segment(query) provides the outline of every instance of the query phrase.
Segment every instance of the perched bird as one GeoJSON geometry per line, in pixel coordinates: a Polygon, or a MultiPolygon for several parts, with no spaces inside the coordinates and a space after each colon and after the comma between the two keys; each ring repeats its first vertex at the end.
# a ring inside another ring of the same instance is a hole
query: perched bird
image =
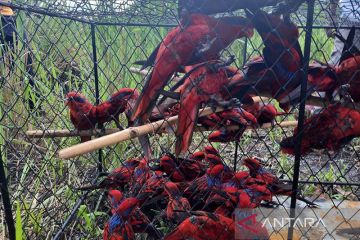
{"type": "Polygon", "coordinates": [[[90,190],[108,188],[120,188],[122,189],[128,184],[132,181],[134,173],[135,170],[142,160],[139,158],[132,158],[127,160],[123,163],[121,167],[116,168],[97,184],[78,188],[78,190],[90,190]]]}
{"type": "Polygon", "coordinates": [[[207,103],[211,100],[218,102],[216,98],[220,99],[219,93],[221,88],[228,82],[226,72],[223,67],[227,63],[213,62],[208,62],[198,67],[189,75],[184,84],[184,90],[181,94],[180,103],[180,109],[176,134],[176,141],[175,154],[178,155],[187,151],[192,139],[192,135],[198,118],[198,111],[201,105],[202,104],[207,103]]]}
{"type": "Polygon", "coordinates": [[[133,214],[138,204],[138,200],[135,198],[128,198],[123,200],[123,201],[115,211],[115,212],[108,222],[106,224],[104,228],[103,239],[106,240],[130,240],[135,239],[134,231],[130,224],[128,220],[133,214]]]}
{"type": "Polygon", "coordinates": [[[250,38],[253,34],[252,26],[246,19],[241,17],[231,17],[215,18],[200,14],[191,14],[182,19],[179,26],[171,30],[148,59],[144,66],[149,66],[153,65],[154,68],[147,80],[135,107],[131,120],[141,119],[142,122],[146,121],[149,117],[159,95],[161,91],[168,82],[173,74],[182,66],[192,65],[206,61],[218,58],[219,52],[225,48],[236,39],[246,36],[250,38]]]}
{"type": "Polygon", "coordinates": [[[257,125],[257,121],[255,117],[250,113],[240,108],[234,108],[220,113],[219,112],[219,117],[225,121],[224,126],[221,126],[219,130],[213,131],[208,137],[209,142],[224,142],[239,141],[242,135],[248,126],[252,126],[257,125]],[[237,127],[237,129],[230,129],[227,127],[237,127]]]}
{"type": "Polygon", "coordinates": [[[302,75],[300,70],[303,64],[303,58],[301,49],[298,41],[299,33],[297,26],[291,22],[289,16],[283,16],[283,20],[279,15],[268,14],[258,9],[253,12],[246,11],[247,15],[251,20],[262,39],[264,44],[263,57],[259,56],[251,59],[246,64],[242,72],[230,82],[228,88],[231,94],[241,99],[245,96],[251,94],[263,94],[270,95],[281,102],[280,106],[287,111],[289,102],[287,95],[299,86],[301,82],[302,75]]]}
{"type": "Polygon", "coordinates": [[[151,177],[152,174],[148,165],[148,163],[146,159],[142,159],[138,165],[134,170],[131,185],[130,191],[134,194],[136,194],[140,191],[145,188],[145,184],[147,180],[151,177]]]}
{"type": "Polygon", "coordinates": [[[205,166],[197,159],[193,159],[197,157],[201,158],[204,153],[198,152],[200,153],[195,153],[188,158],[177,158],[173,155],[169,153],[164,154],[160,159],[159,165],[152,167],[152,170],[157,170],[162,171],[167,174],[167,175],[172,181],[176,182],[191,181],[198,177],[199,177],[205,174],[205,166]]]}
{"type": "MultiPolygon", "coordinates": [[[[341,84],[338,78],[336,71],[336,67],[317,61],[313,61],[315,62],[310,63],[308,69],[308,80],[306,94],[310,95],[315,92],[325,92],[325,95],[328,100],[332,100],[335,91],[341,84]]],[[[290,101],[294,102],[300,100],[301,94],[301,85],[289,93],[287,97],[290,101]]]]}
{"type": "Polygon", "coordinates": [[[223,179],[223,175],[224,167],[221,163],[215,166],[207,169],[206,174],[198,178],[191,182],[184,192],[184,196],[187,197],[193,209],[195,209],[203,204],[206,200],[213,190],[221,187],[223,179]]]}
{"type": "Polygon", "coordinates": [[[256,178],[257,178],[264,181],[268,184],[270,184],[277,183],[279,180],[275,175],[263,167],[262,164],[259,159],[253,158],[245,158],[243,161],[245,166],[249,169],[249,173],[251,177],[256,178]]]}
{"type": "Polygon", "coordinates": [[[287,114],[284,112],[278,112],[276,108],[273,104],[263,104],[259,102],[254,102],[253,104],[249,104],[243,105],[243,108],[250,113],[256,118],[257,124],[261,126],[265,123],[273,123],[275,119],[275,117],[287,114]]]}
{"type": "MultiPolygon", "coordinates": [[[[245,158],[244,161],[244,165],[249,168],[249,172],[251,177],[246,179],[245,183],[248,188],[252,188],[253,185],[260,186],[264,186],[274,195],[278,195],[291,196],[293,191],[292,188],[292,184],[288,184],[284,183],[275,175],[268,170],[264,168],[260,160],[255,158],[245,158]]],[[[313,207],[317,207],[317,205],[301,196],[299,191],[296,197],[299,200],[305,202],[309,206],[313,207]]],[[[267,202],[273,203],[271,200],[267,202]]]]}
{"type": "Polygon", "coordinates": [[[348,90],[349,95],[350,93],[351,99],[355,102],[360,102],[360,89],[359,91],[360,83],[360,55],[356,55],[352,57],[350,57],[341,62],[339,66],[336,67],[336,72],[338,76],[339,80],[343,85],[347,84],[349,85],[348,90]]]}
{"type": "MultiPolygon", "coordinates": [[[[85,97],[85,96],[80,93],[76,92],[69,92],[66,96],[66,104],[70,109],[70,117],[71,121],[76,129],[79,130],[89,130],[95,128],[96,122],[97,124],[96,113],[96,107],[89,102],[85,97]]],[[[91,140],[91,136],[81,136],[81,142],[83,142],[91,140]]]]}
{"type": "Polygon", "coordinates": [[[237,108],[232,108],[232,109],[225,111],[219,113],[219,117],[225,121],[224,126],[221,126],[219,130],[213,131],[208,137],[209,142],[224,142],[239,141],[242,135],[248,126],[257,125],[257,119],[252,114],[248,112],[243,109],[237,108]],[[236,129],[228,129],[227,126],[234,127],[239,127],[236,129]]]}
{"type": "Polygon", "coordinates": [[[124,197],[121,191],[114,189],[112,189],[108,191],[108,198],[111,208],[111,209],[112,214],[115,214],[116,210],[121,203],[123,201],[124,197]]]}
{"type": "Polygon", "coordinates": [[[123,88],[111,95],[111,96],[108,100],[96,106],[96,118],[98,124],[103,124],[107,122],[114,121],[119,129],[123,129],[119,122],[119,115],[127,110],[131,109],[131,105],[130,101],[136,101],[140,95],[136,89],[127,88],[123,88]]]}
{"type": "Polygon", "coordinates": [[[193,211],[189,213],[193,214],[186,219],[170,233],[165,236],[164,240],[185,240],[189,239],[198,240],[205,240],[228,239],[233,239],[235,235],[235,224],[233,219],[225,217],[224,216],[206,212],[198,211],[193,211]]]}
{"type": "MultiPolygon", "coordinates": [[[[311,117],[305,121],[304,125],[302,142],[301,143],[301,155],[308,153],[312,149],[326,149],[336,151],[356,137],[360,135],[360,113],[356,110],[343,106],[339,104],[335,104],[323,109],[320,113],[311,117]]],[[[295,140],[298,135],[297,127],[294,131],[294,135],[281,141],[280,145],[283,152],[295,155],[295,140]]]]}
{"type": "Polygon", "coordinates": [[[189,215],[187,212],[191,209],[191,208],[190,204],[187,198],[183,197],[180,191],[175,183],[171,182],[166,182],[164,188],[166,192],[169,197],[168,204],[166,210],[166,216],[168,220],[173,222],[175,223],[179,223],[186,219],[189,215]]]}

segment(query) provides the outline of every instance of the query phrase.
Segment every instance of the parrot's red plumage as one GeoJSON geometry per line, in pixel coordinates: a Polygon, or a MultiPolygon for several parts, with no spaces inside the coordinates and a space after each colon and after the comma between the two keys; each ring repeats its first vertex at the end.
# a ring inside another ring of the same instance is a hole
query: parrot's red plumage
{"type": "MultiPolygon", "coordinates": [[[[66,96],[67,99],[66,104],[69,108],[70,110],[70,117],[71,121],[76,129],[79,130],[89,130],[95,128],[96,122],[97,124],[96,117],[96,107],[87,100],[85,96],[80,93],[76,92],[69,92],[66,96]]],[[[81,141],[83,142],[91,140],[91,137],[81,137],[81,141]]]]}
{"type": "Polygon", "coordinates": [[[117,127],[122,128],[119,123],[119,115],[127,110],[131,109],[131,105],[130,101],[134,101],[138,99],[139,95],[138,91],[135,89],[127,88],[123,88],[111,95],[111,97],[106,101],[100,104],[96,107],[96,116],[98,124],[103,124],[107,122],[114,121],[117,125],[117,127]]]}
{"type": "Polygon", "coordinates": [[[184,192],[184,196],[188,198],[193,207],[195,206],[193,205],[201,205],[201,203],[206,201],[206,199],[211,193],[213,189],[216,189],[220,187],[223,182],[224,165],[220,164],[217,165],[212,167],[213,168],[208,168],[206,174],[198,178],[191,182],[184,192]]]}
{"type": "MultiPolygon", "coordinates": [[[[339,104],[331,105],[324,109],[318,114],[313,116],[305,121],[301,146],[301,154],[305,154],[313,148],[316,149],[326,149],[336,151],[356,137],[360,135],[360,113],[356,110],[342,106],[339,104]]],[[[298,129],[294,129],[294,136],[284,139],[280,144],[282,151],[291,154],[295,154],[295,140],[298,133],[298,129]]]]}
{"type": "Polygon", "coordinates": [[[183,197],[182,194],[175,183],[171,182],[167,182],[164,187],[165,190],[169,198],[168,203],[166,210],[166,215],[168,220],[173,222],[178,223],[182,222],[184,219],[188,217],[188,213],[185,211],[189,211],[191,208],[190,204],[187,198],[183,197]]]}
{"type": "Polygon", "coordinates": [[[186,240],[190,239],[195,240],[204,240],[227,239],[234,239],[235,233],[235,224],[233,219],[225,217],[221,215],[206,212],[196,211],[190,213],[196,214],[186,219],[170,233],[164,237],[165,240],[186,240]]]}
{"type": "Polygon", "coordinates": [[[212,63],[207,63],[203,66],[201,66],[192,72],[184,84],[186,86],[184,91],[181,94],[180,105],[180,109],[176,134],[177,138],[175,152],[178,155],[187,151],[192,139],[192,135],[197,121],[198,111],[202,103],[206,103],[207,102],[216,95],[228,80],[225,70],[221,68],[217,69],[212,63]]]}
{"type": "Polygon", "coordinates": [[[299,35],[298,27],[292,23],[288,17],[284,16],[284,19],[277,15],[271,15],[257,9],[255,13],[246,12],[263,40],[265,47],[263,50],[263,57],[256,57],[251,59],[245,66],[242,72],[238,73],[230,82],[228,87],[231,94],[241,99],[250,94],[265,94],[270,95],[278,100],[282,103],[281,107],[287,110],[288,100],[287,95],[299,86],[301,82],[302,75],[300,70],[303,64],[303,58],[300,46],[298,41],[299,35]]]}
{"type": "Polygon", "coordinates": [[[138,204],[138,200],[135,198],[128,198],[124,199],[108,222],[106,224],[104,229],[103,238],[105,240],[130,240],[135,239],[135,237],[133,229],[128,221],[133,214],[138,204]]]}
{"type": "Polygon", "coordinates": [[[78,188],[80,190],[89,190],[105,188],[124,188],[124,186],[128,184],[132,181],[134,173],[134,171],[141,161],[141,159],[139,158],[132,158],[127,160],[123,163],[121,167],[116,168],[111,172],[102,180],[97,184],[95,185],[78,188]]]}
{"type": "Polygon", "coordinates": [[[111,211],[113,215],[116,211],[116,210],[121,203],[124,198],[124,197],[121,191],[114,189],[112,189],[108,191],[108,199],[111,207],[111,211]]]}
{"type": "Polygon", "coordinates": [[[339,81],[343,84],[349,84],[349,90],[348,90],[351,97],[355,102],[360,102],[360,55],[357,55],[346,59],[342,62],[341,62],[339,66],[336,67],[336,72],[339,78],[339,81]]]}
{"type": "Polygon", "coordinates": [[[252,104],[248,104],[243,106],[244,109],[250,113],[256,118],[257,122],[260,126],[265,123],[273,123],[275,119],[275,117],[280,116],[285,114],[287,113],[282,112],[278,112],[275,106],[269,103],[270,104],[263,104],[259,102],[255,102],[252,104]]]}
{"type": "Polygon", "coordinates": [[[277,183],[279,180],[274,174],[264,168],[259,160],[255,158],[245,158],[243,161],[245,166],[249,169],[249,173],[251,177],[260,179],[261,180],[268,184],[270,184],[277,183]]]}
{"type": "Polygon", "coordinates": [[[132,117],[133,121],[140,118],[143,122],[148,119],[151,112],[155,105],[160,92],[168,82],[171,77],[181,66],[192,65],[209,60],[218,58],[219,52],[225,48],[236,39],[246,36],[250,38],[253,34],[252,27],[245,18],[239,17],[225,17],[216,19],[202,14],[192,14],[181,21],[180,25],[169,32],[168,34],[149,59],[154,62],[146,65],[154,65],[154,68],[145,84],[144,88],[136,105],[132,117]]]}

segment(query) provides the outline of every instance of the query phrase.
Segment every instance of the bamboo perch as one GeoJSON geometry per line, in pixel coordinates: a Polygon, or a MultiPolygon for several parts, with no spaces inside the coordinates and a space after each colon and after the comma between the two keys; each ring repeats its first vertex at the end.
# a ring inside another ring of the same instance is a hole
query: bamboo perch
{"type": "Polygon", "coordinates": [[[117,128],[112,128],[110,129],[106,129],[105,131],[101,129],[86,130],[82,131],[76,130],[31,130],[26,132],[26,135],[30,138],[45,138],[66,137],[86,136],[107,135],[118,132],[120,130],[117,128]]]}
{"type": "MultiPolygon", "coordinates": [[[[111,145],[124,141],[148,134],[154,132],[165,129],[173,124],[175,124],[179,116],[174,116],[165,120],[161,120],[151,123],[136,127],[131,127],[122,131],[98,138],[93,140],[69,147],[59,151],[59,158],[67,159],[88,153],[99,149],[111,145]]],[[[199,117],[204,116],[210,115],[214,111],[210,108],[204,108],[199,111],[199,117]]],[[[215,112],[219,112],[225,110],[222,108],[217,108],[215,112]]]]}
{"type": "MultiPolygon", "coordinates": [[[[97,136],[95,135],[101,136],[108,135],[114,133],[119,132],[119,129],[115,128],[110,128],[112,129],[106,129],[105,132],[103,130],[99,129],[87,130],[83,131],[75,130],[30,130],[26,132],[26,135],[30,138],[47,138],[66,137],[87,136],[97,136]]],[[[268,98],[264,97],[260,97],[257,96],[253,97],[254,102],[261,102],[266,100],[268,98]]]]}
{"type": "MultiPolygon", "coordinates": [[[[59,151],[59,157],[63,159],[67,159],[88,153],[99,149],[111,145],[124,141],[139,137],[154,132],[158,131],[162,131],[171,126],[177,122],[178,116],[173,116],[168,119],[159,121],[136,127],[132,127],[118,132],[83,143],[69,147],[59,151]]],[[[199,116],[205,116],[213,113],[212,108],[207,108],[200,110],[199,116]]],[[[297,122],[284,122],[282,127],[291,126],[295,126],[297,122]]],[[[261,127],[268,128],[272,127],[271,124],[265,124],[261,127]]],[[[237,125],[228,130],[234,130],[238,129],[237,125]]],[[[215,112],[223,111],[225,109],[219,108],[215,112]]],[[[205,130],[200,128],[199,128],[198,131],[205,130]]]]}
{"type": "MultiPolygon", "coordinates": [[[[116,128],[111,128],[104,131],[103,131],[99,129],[89,130],[84,131],[72,130],[43,130],[45,131],[39,130],[27,131],[26,134],[29,138],[47,138],[66,137],[89,136],[103,136],[108,135],[119,132],[120,130],[116,128]]],[[[278,125],[282,127],[288,127],[297,125],[297,121],[285,121],[281,123],[278,125]]],[[[215,129],[210,129],[200,126],[199,126],[195,128],[196,133],[197,132],[201,132],[214,130],[215,129]]],[[[264,129],[270,128],[274,125],[268,124],[264,124],[259,128],[264,129]]],[[[235,126],[228,126],[227,129],[230,130],[237,130],[239,126],[233,125],[235,126]]],[[[248,128],[251,129],[253,128],[248,128]]]]}

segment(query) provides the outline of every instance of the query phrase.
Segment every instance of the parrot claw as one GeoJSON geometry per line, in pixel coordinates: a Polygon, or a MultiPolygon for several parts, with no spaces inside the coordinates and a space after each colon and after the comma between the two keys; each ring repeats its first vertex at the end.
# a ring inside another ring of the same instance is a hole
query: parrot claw
{"type": "Polygon", "coordinates": [[[343,85],[339,87],[338,94],[340,97],[340,103],[345,104],[349,103],[353,103],[354,102],[350,94],[349,95],[350,85],[348,84],[344,85],[343,85]]]}

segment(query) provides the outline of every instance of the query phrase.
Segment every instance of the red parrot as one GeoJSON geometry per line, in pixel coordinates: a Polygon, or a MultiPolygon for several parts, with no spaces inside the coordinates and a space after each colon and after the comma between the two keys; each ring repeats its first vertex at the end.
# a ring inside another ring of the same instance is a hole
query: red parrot
{"type": "MultiPolygon", "coordinates": [[[[206,154],[206,158],[205,159],[209,164],[209,168],[212,168],[216,166],[217,165],[223,165],[224,169],[223,174],[223,181],[225,182],[229,180],[234,177],[234,172],[223,162],[219,155],[210,154],[206,154]]],[[[218,154],[217,151],[214,147],[213,150],[216,150],[216,152],[213,152],[218,154]]],[[[209,146],[208,146],[204,148],[209,148],[209,146]]],[[[209,150],[208,152],[210,152],[209,150]]]]}
{"type": "MultiPolygon", "coordinates": [[[[245,158],[244,161],[244,165],[247,166],[250,172],[251,178],[247,178],[245,182],[247,186],[251,188],[255,185],[257,186],[261,185],[265,186],[269,189],[272,194],[276,195],[280,195],[291,196],[292,194],[292,185],[288,184],[282,183],[280,179],[272,173],[263,167],[261,161],[255,158],[245,158]]],[[[317,205],[308,200],[303,197],[299,194],[297,194],[297,199],[304,202],[310,206],[317,206],[317,205]]]]}
{"type": "Polygon", "coordinates": [[[255,117],[250,113],[242,109],[238,108],[233,108],[233,109],[219,113],[220,118],[224,119],[227,123],[222,127],[218,130],[213,131],[208,137],[209,142],[224,142],[239,141],[242,135],[248,126],[257,125],[257,121],[255,117]],[[236,130],[231,130],[226,128],[226,126],[235,126],[233,125],[240,127],[236,130]]]}
{"type": "Polygon", "coordinates": [[[166,210],[166,215],[168,220],[173,222],[178,223],[182,222],[184,219],[188,217],[188,213],[185,212],[188,211],[192,208],[191,207],[189,201],[184,197],[182,197],[182,195],[176,184],[172,182],[167,182],[164,187],[164,188],[166,192],[169,197],[168,204],[166,210]]]}
{"type": "Polygon", "coordinates": [[[115,214],[116,210],[121,203],[124,198],[124,197],[121,191],[113,189],[112,189],[108,191],[108,198],[110,203],[111,209],[112,214],[115,214]]]}
{"type": "Polygon", "coordinates": [[[193,211],[190,213],[196,214],[186,219],[170,233],[165,236],[164,240],[186,240],[190,239],[195,240],[206,240],[229,239],[234,239],[235,233],[235,224],[232,218],[223,217],[225,216],[199,211],[193,211]]]}
{"type": "Polygon", "coordinates": [[[273,123],[275,119],[275,117],[287,114],[283,112],[278,112],[274,105],[270,104],[263,104],[258,102],[254,102],[253,104],[248,105],[248,104],[243,106],[244,109],[250,113],[256,118],[257,122],[260,126],[264,124],[265,123],[273,123]]]}
{"type": "Polygon", "coordinates": [[[193,152],[195,153],[191,154],[189,158],[193,160],[200,161],[204,160],[206,155],[205,156],[205,152],[201,151],[196,151],[198,152],[193,152]]]}
{"type": "MultiPolygon", "coordinates": [[[[69,92],[66,96],[67,99],[66,104],[70,109],[70,117],[71,121],[76,129],[79,130],[89,130],[95,128],[96,122],[97,124],[96,117],[96,107],[89,102],[85,97],[85,96],[77,92],[69,92]]],[[[85,136],[87,137],[82,136],[81,138],[81,142],[83,142],[91,140],[91,136],[85,136]]]]}
{"type": "Polygon", "coordinates": [[[357,56],[350,57],[341,62],[339,66],[336,67],[336,72],[339,78],[339,81],[343,84],[349,84],[349,90],[348,90],[351,97],[355,102],[360,102],[360,55],[355,55],[357,56]]]}
{"type": "MultiPolygon", "coordinates": [[[[201,162],[196,159],[193,159],[194,155],[190,156],[190,158],[177,158],[171,154],[168,153],[160,158],[160,162],[158,167],[153,167],[152,170],[159,170],[165,172],[169,177],[172,181],[176,182],[191,181],[198,177],[199,177],[205,174],[205,166],[201,162]]],[[[199,156],[200,154],[195,154],[199,156]]]]}
{"type": "MultiPolygon", "coordinates": [[[[315,92],[325,92],[326,96],[328,100],[332,100],[333,94],[337,88],[341,85],[336,73],[336,69],[332,66],[318,61],[314,61],[314,62],[309,64],[308,72],[307,95],[310,95],[315,92]]],[[[300,86],[294,90],[290,93],[286,96],[293,101],[300,100],[301,94],[301,86],[300,86]]]]}
{"type": "MultiPolygon", "coordinates": [[[[162,234],[155,228],[145,214],[143,214],[141,210],[137,208],[137,209],[134,210],[133,215],[129,218],[128,222],[129,222],[133,229],[134,233],[148,233],[150,236],[155,237],[158,239],[162,238],[162,234]]],[[[112,214],[116,214],[116,212],[120,204],[123,202],[124,198],[122,194],[119,190],[109,190],[108,194],[109,202],[110,200],[111,210],[112,214]]]]}
{"type": "MultiPolygon", "coordinates": [[[[326,108],[320,113],[306,120],[304,124],[303,135],[301,146],[301,154],[305,154],[310,151],[311,148],[318,149],[326,149],[336,151],[356,137],[360,135],[360,113],[356,110],[342,106],[339,104],[331,105],[326,108]]],[[[295,141],[298,129],[294,129],[294,136],[284,139],[280,144],[282,151],[289,154],[295,154],[295,141]]]]}
{"type": "Polygon", "coordinates": [[[228,80],[224,69],[219,68],[212,63],[207,63],[204,65],[199,67],[191,73],[184,84],[186,89],[181,94],[180,105],[180,109],[176,134],[177,141],[176,142],[175,154],[178,155],[187,151],[191,142],[193,131],[197,122],[198,111],[202,103],[206,103],[210,101],[210,99],[214,97],[228,80]]]}
{"type": "Polygon", "coordinates": [[[106,224],[104,229],[103,238],[105,240],[130,240],[135,239],[134,232],[128,220],[133,214],[138,204],[138,200],[135,198],[128,198],[124,199],[108,222],[106,224]]]}
{"type": "Polygon", "coordinates": [[[212,146],[208,145],[209,146],[205,146],[204,149],[206,155],[210,154],[220,157],[220,154],[218,150],[212,146]]]}
{"type": "Polygon", "coordinates": [[[132,107],[131,106],[130,101],[133,101],[138,99],[139,95],[138,91],[135,89],[127,88],[123,88],[111,95],[111,97],[106,101],[100,104],[96,107],[96,116],[98,124],[103,124],[107,122],[114,121],[119,129],[124,129],[120,126],[119,121],[119,115],[127,110],[132,107]]]}
{"type": "Polygon", "coordinates": [[[257,178],[264,181],[268,184],[270,184],[277,183],[279,180],[274,174],[264,168],[259,160],[255,158],[245,158],[243,161],[245,166],[249,169],[249,171],[250,175],[254,178],[257,178]]]}
{"type": "Polygon", "coordinates": [[[287,15],[282,19],[277,15],[271,15],[257,9],[255,14],[247,11],[247,15],[251,20],[263,40],[265,47],[263,50],[263,57],[257,57],[250,60],[245,66],[242,73],[236,78],[230,82],[228,87],[231,94],[241,99],[248,94],[260,94],[265,93],[271,95],[282,103],[281,107],[287,109],[288,100],[287,95],[301,84],[302,75],[300,70],[303,64],[303,58],[300,46],[298,41],[299,33],[297,26],[291,22],[287,15]]]}
{"type": "Polygon", "coordinates": [[[213,189],[216,189],[220,187],[223,182],[223,175],[224,167],[221,163],[211,168],[208,168],[206,174],[198,178],[191,182],[184,192],[184,196],[188,198],[194,209],[194,207],[202,204],[202,202],[205,202],[207,197],[211,193],[213,189]]]}
{"type": "Polygon", "coordinates": [[[223,184],[221,188],[225,191],[228,192],[234,192],[240,189],[244,189],[246,184],[247,179],[251,176],[250,175],[247,171],[242,171],[234,173],[233,177],[227,182],[223,184]]]}
{"type": "Polygon", "coordinates": [[[110,173],[101,181],[97,184],[95,185],[78,188],[78,190],[90,190],[106,188],[119,188],[123,189],[133,178],[134,171],[141,161],[141,159],[139,158],[132,158],[127,160],[123,163],[121,167],[116,168],[110,173]]]}
{"type": "Polygon", "coordinates": [[[131,192],[134,194],[136,194],[143,189],[146,182],[151,176],[151,172],[146,160],[144,159],[142,159],[138,165],[134,170],[133,175],[133,179],[132,177],[133,182],[131,184],[131,192]]]}
{"type": "Polygon", "coordinates": [[[179,168],[178,170],[178,164],[175,158],[171,156],[165,155],[160,158],[159,169],[156,170],[161,170],[168,175],[171,180],[175,182],[181,182],[185,181],[185,177],[183,173],[179,168]]]}
{"type": "Polygon", "coordinates": [[[212,114],[205,116],[201,117],[198,119],[198,123],[202,125],[204,127],[208,129],[214,128],[218,128],[220,124],[222,124],[223,119],[220,118],[217,113],[212,113],[212,114]]]}
{"type": "Polygon", "coordinates": [[[192,65],[209,60],[217,59],[220,52],[236,39],[246,36],[250,38],[253,34],[252,27],[245,18],[239,17],[233,17],[213,18],[206,15],[198,14],[192,14],[181,20],[180,25],[169,32],[165,38],[151,55],[144,67],[152,65],[154,68],[146,82],[142,92],[133,112],[132,119],[133,121],[140,118],[142,122],[146,121],[155,105],[158,97],[161,91],[165,86],[173,74],[182,66],[192,65]]]}

